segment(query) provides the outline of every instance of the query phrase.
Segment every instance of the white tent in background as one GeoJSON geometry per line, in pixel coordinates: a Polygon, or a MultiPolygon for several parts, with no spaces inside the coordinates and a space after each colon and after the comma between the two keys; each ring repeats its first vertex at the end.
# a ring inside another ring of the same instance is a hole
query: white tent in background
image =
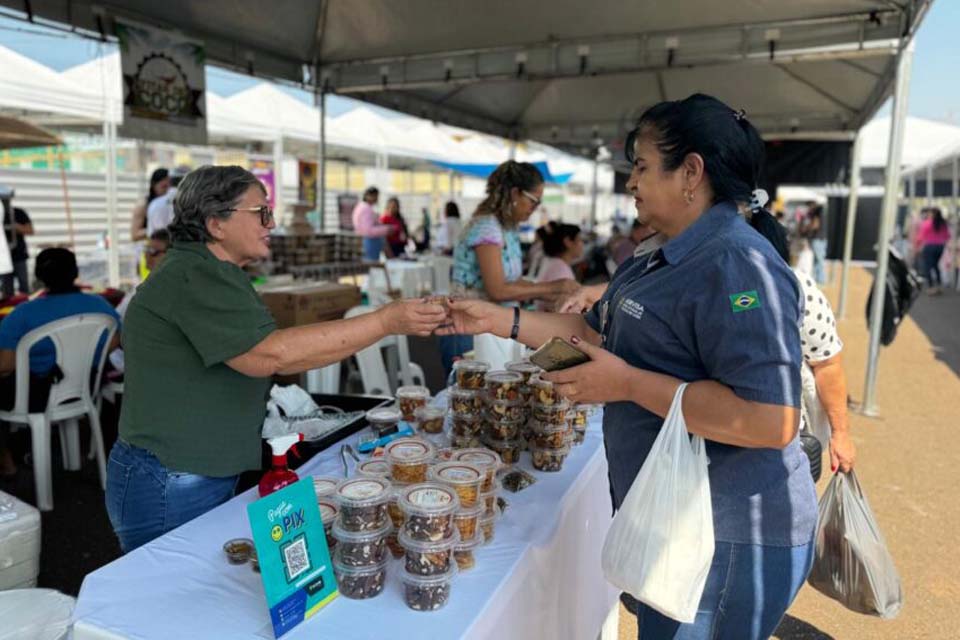
{"type": "MultiPolygon", "coordinates": [[[[907,167],[924,164],[949,148],[960,146],[960,127],[931,120],[908,116],[906,120],[903,147],[902,166],[907,167]]],[[[869,121],[861,130],[861,166],[865,168],[886,167],[890,129],[890,116],[882,116],[869,121]]]]}

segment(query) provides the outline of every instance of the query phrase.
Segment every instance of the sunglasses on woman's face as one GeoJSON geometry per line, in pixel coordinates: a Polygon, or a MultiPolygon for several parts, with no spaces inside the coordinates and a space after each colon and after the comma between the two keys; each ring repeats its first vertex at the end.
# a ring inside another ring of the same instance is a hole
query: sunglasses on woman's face
{"type": "Polygon", "coordinates": [[[522,195],[526,197],[531,201],[533,205],[533,209],[536,209],[541,203],[541,199],[529,192],[525,190],[521,191],[522,195]]]}
{"type": "Polygon", "coordinates": [[[239,212],[237,211],[256,213],[260,215],[260,222],[263,227],[267,228],[274,219],[274,212],[272,208],[267,205],[263,205],[259,207],[233,208],[222,210],[225,212],[239,212]]]}

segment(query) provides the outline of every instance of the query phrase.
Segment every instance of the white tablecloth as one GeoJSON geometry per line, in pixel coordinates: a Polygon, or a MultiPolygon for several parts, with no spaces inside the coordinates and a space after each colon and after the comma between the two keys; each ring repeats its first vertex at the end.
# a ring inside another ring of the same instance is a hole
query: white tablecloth
{"type": "MultiPolygon", "coordinates": [[[[495,541],[476,550],[476,568],[456,576],[448,606],[438,612],[415,612],[406,607],[397,575],[401,562],[393,562],[385,591],[374,599],[359,601],[339,597],[312,618],[284,636],[284,640],[327,638],[332,640],[389,639],[418,640],[459,638],[538,639],[595,639],[617,595],[604,579],[600,567],[600,549],[612,517],[599,416],[593,417],[584,444],[573,449],[560,473],[533,472],[538,482],[520,493],[503,492],[510,506],[497,524],[495,541]]],[[[230,566],[223,557],[222,544],[229,538],[251,536],[245,507],[257,497],[253,488],[225,504],[85,577],[74,614],[76,640],[128,638],[167,640],[256,639],[273,637],[260,577],[248,565],[230,566]]],[[[337,445],[313,458],[300,469],[299,474],[341,474],[337,445]]],[[[531,470],[529,454],[524,455],[520,467],[531,470]]]]}

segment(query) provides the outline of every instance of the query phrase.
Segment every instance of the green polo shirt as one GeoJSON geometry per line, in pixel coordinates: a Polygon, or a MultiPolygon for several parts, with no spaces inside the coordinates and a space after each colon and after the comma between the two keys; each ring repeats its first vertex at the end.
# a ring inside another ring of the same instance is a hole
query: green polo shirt
{"type": "Polygon", "coordinates": [[[168,469],[222,478],[260,467],[260,435],[270,383],[269,378],[250,378],[230,368],[224,362],[248,351],[276,329],[275,322],[239,266],[217,259],[203,243],[174,243],[161,266],[139,287],[128,308],[124,322],[125,389],[120,422],[120,436],[130,444],[151,451],[168,469]]]}

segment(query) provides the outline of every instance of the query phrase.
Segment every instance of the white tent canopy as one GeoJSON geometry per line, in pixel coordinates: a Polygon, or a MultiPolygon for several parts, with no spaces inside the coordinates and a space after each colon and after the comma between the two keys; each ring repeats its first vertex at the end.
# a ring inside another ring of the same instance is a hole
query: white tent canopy
{"type": "MultiPolygon", "coordinates": [[[[905,125],[902,163],[903,167],[924,166],[949,148],[960,146],[960,127],[940,122],[908,116],[905,125]]],[[[885,167],[887,163],[890,129],[890,116],[882,116],[869,121],[861,130],[861,166],[868,168],[885,167]]]]}

